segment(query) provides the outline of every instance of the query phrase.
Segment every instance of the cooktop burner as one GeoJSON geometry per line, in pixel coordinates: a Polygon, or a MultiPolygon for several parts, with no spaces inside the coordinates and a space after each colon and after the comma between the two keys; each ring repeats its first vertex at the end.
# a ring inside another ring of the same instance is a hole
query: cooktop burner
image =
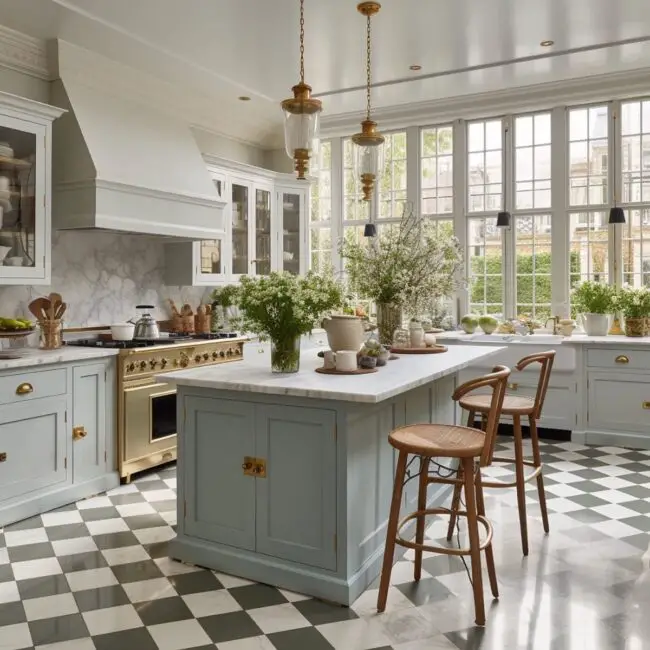
{"type": "Polygon", "coordinates": [[[168,337],[163,337],[156,339],[136,339],[129,341],[119,341],[95,339],[80,339],[67,341],[66,345],[86,347],[123,349],[142,348],[150,347],[158,345],[170,345],[184,343],[194,340],[215,340],[232,338],[236,338],[237,334],[233,332],[219,332],[217,333],[186,335],[178,334],[172,334],[168,337]]]}

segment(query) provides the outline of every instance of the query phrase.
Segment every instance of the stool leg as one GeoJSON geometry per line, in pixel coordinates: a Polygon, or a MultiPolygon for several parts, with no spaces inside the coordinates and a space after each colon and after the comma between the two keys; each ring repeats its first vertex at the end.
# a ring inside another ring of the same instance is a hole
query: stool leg
{"type": "MultiPolygon", "coordinates": [[[[544,485],[542,471],[537,477],[536,476],[540,507],[542,516],[543,526],[545,533],[549,533],[549,524],[544,485]]],[[[536,420],[532,414],[529,419],[534,464],[536,468],[541,467],[541,456],[539,448],[539,440],[537,431],[536,420]]]]}
{"type": "MultiPolygon", "coordinates": [[[[447,541],[451,541],[454,533],[457,517],[457,513],[460,507],[460,503],[462,492],[462,483],[458,482],[454,487],[450,510],[450,519],[447,534],[447,541]]],[[[458,481],[463,481],[463,472],[462,465],[459,465],[456,477],[458,481]]]]}
{"type": "Polygon", "coordinates": [[[525,493],[525,482],[523,458],[523,440],[521,426],[521,417],[518,415],[513,415],[513,423],[515,458],[515,472],[517,496],[523,556],[528,556],[528,538],[525,493]]]}
{"type": "Polygon", "coordinates": [[[485,611],[482,580],[480,545],[478,529],[475,487],[474,464],[474,460],[470,458],[462,459],[465,478],[465,491],[468,529],[471,560],[472,578],[472,583],[475,606],[475,621],[477,625],[485,625],[485,611]]]}
{"type": "MultiPolygon", "coordinates": [[[[428,474],[430,459],[427,457],[420,457],[420,471],[418,501],[418,511],[421,512],[426,509],[427,499],[428,474]]],[[[423,514],[417,518],[416,533],[415,543],[421,545],[424,543],[425,524],[425,515],[423,514]]],[[[414,580],[419,581],[421,577],[422,560],[423,550],[420,548],[415,550],[414,575],[414,580]]]]}
{"type": "Polygon", "coordinates": [[[386,540],[377,606],[378,613],[385,610],[390,582],[394,556],[395,542],[397,533],[407,461],[408,454],[404,451],[400,451],[395,475],[393,492],[389,517],[386,534],[386,540]]]}
{"type": "MultiPolygon", "coordinates": [[[[499,597],[498,585],[496,575],[492,543],[491,543],[485,547],[486,558],[486,562],[492,595],[495,599],[499,597]]],[[[477,509],[478,515],[485,517],[486,515],[483,490],[482,483],[482,479],[480,471],[480,465],[479,463],[475,477],[477,509]]]]}

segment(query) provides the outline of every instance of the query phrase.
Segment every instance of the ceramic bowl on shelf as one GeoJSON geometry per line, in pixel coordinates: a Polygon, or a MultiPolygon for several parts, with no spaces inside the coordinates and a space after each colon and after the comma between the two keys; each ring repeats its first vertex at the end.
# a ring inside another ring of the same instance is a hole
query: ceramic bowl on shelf
{"type": "Polygon", "coordinates": [[[0,264],[3,263],[5,259],[11,250],[13,246],[4,246],[0,245],[0,264]]]}
{"type": "Polygon", "coordinates": [[[4,259],[4,264],[7,266],[14,266],[16,267],[25,265],[24,264],[24,258],[21,256],[14,256],[12,257],[8,257],[4,259]]]}
{"type": "Polygon", "coordinates": [[[14,156],[14,151],[12,147],[6,142],[0,142],[0,156],[7,158],[13,158],[14,156]]]}

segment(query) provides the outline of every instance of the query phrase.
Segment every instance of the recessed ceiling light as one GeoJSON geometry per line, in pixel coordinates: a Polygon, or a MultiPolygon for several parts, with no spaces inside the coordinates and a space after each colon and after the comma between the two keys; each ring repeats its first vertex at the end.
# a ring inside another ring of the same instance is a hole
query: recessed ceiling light
{"type": "Polygon", "coordinates": [[[240,96],[237,98],[241,101],[249,101],[252,99],[248,96],[240,96]]]}
{"type": "Polygon", "coordinates": [[[540,42],[540,46],[545,47],[549,47],[555,44],[553,40],[544,40],[540,42]]]}
{"type": "Polygon", "coordinates": [[[409,65],[409,69],[413,71],[418,71],[422,69],[422,66],[420,65],[415,64],[410,66],[409,65]]]}

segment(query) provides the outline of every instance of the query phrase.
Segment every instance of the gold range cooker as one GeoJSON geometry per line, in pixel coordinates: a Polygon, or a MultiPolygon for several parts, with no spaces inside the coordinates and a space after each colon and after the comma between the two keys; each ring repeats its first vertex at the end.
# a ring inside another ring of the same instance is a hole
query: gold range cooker
{"type": "Polygon", "coordinates": [[[120,349],[117,359],[117,411],[118,469],[122,482],[129,483],[132,474],[177,459],[177,445],[176,389],[172,386],[154,381],[155,376],[174,370],[215,365],[242,360],[245,338],[202,338],[209,335],[198,335],[191,338],[185,336],[153,341],[141,341],[119,342],[88,339],[69,341],[68,345],[99,347],[116,347],[120,349]]]}

